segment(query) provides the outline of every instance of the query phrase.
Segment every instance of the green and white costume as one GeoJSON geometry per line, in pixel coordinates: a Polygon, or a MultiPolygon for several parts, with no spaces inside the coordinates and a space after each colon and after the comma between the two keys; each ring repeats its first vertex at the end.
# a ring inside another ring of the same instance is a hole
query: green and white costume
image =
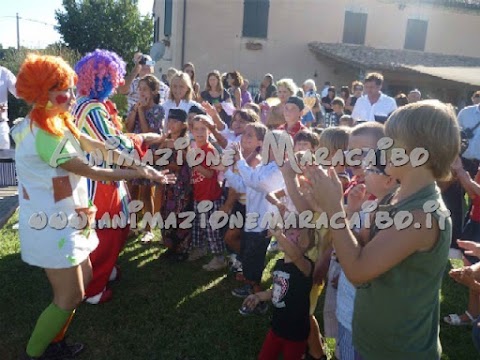
{"type": "Polygon", "coordinates": [[[31,265],[52,269],[68,268],[81,264],[98,245],[98,239],[94,230],[87,227],[81,229],[75,224],[80,218],[77,214],[78,209],[89,208],[87,179],[62,169],[59,165],[76,156],[83,156],[77,151],[80,147],[72,135],[66,129],[66,136],[62,138],[50,134],[34,125],[28,117],[13,127],[11,132],[16,144],[15,158],[18,180],[20,213],[19,214],[19,232],[22,260],[31,265]],[[56,160],[59,150],[62,145],[61,156],[70,155],[56,160]]]}

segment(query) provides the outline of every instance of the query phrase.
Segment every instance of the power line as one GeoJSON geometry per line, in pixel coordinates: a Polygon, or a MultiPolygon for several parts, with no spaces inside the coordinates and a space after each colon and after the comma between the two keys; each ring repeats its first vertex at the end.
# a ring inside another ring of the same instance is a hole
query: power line
{"type": "MultiPolygon", "coordinates": [[[[21,17],[19,15],[19,19],[42,24],[49,26],[53,26],[51,27],[57,26],[54,24],[48,23],[41,21],[33,19],[21,17]]],[[[16,16],[0,16],[0,18],[17,18],[16,16]]]]}
{"type": "Polygon", "coordinates": [[[14,18],[16,19],[16,23],[17,43],[17,49],[20,49],[20,31],[19,27],[20,19],[23,20],[41,24],[51,27],[55,27],[55,25],[53,24],[38,20],[28,18],[20,17],[18,13],[17,12],[16,16],[1,16],[0,18],[14,18]]]}

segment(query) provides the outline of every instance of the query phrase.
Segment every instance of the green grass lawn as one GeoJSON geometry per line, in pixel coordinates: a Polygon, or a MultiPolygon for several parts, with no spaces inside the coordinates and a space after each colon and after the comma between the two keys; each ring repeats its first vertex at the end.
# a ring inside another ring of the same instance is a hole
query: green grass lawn
{"type": "MultiPolygon", "coordinates": [[[[114,298],[112,302],[97,306],[81,304],[69,332],[71,338],[85,343],[87,347],[79,360],[177,360],[255,360],[269,326],[269,316],[244,318],[237,312],[242,300],[233,297],[230,292],[238,283],[221,272],[207,273],[200,268],[204,262],[174,264],[158,258],[164,249],[157,243],[145,247],[132,239],[121,254],[119,262],[123,271],[123,277],[120,282],[113,285],[114,298]]],[[[51,301],[51,293],[46,277],[40,269],[28,266],[20,260],[17,231],[10,229],[17,219],[15,214],[0,232],[0,360],[17,359],[27,342],[36,320],[41,312],[51,301]]],[[[444,353],[442,359],[459,360],[470,360],[479,358],[472,344],[470,327],[452,327],[442,324],[441,337],[444,353]]],[[[464,311],[467,301],[467,292],[465,288],[453,282],[446,275],[442,292],[442,315],[464,311]]],[[[321,323],[323,297],[317,309],[317,317],[321,323]]],[[[266,270],[264,278],[266,285],[271,281],[270,274],[266,270]]],[[[273,266],[275,258],[270,257],[268,267],[273,266]]],[[[330,353],[334,345],[333,341],[329,341],[330,353]]]]}

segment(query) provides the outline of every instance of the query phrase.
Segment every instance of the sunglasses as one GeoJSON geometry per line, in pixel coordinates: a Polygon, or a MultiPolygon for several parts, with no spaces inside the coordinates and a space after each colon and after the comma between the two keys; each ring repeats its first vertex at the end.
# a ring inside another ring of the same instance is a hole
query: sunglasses
{"type": "Polygon", "coordinates": [[[363,88],[361,87],[356,87],[355,86],[354,91],[363,91],[363,88]]]}

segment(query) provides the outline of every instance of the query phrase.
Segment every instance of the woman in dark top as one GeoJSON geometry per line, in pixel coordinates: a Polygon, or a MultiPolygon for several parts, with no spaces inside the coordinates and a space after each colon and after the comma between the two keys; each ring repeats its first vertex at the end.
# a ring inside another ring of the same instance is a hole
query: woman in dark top
{"type": "Polygon", "coordinates": [[[228,116],[223,109],[221,103],[224,102],[231,102],[231,98],[229,93],[224,89],[221,79],[221,74],[216,69],[208,74],[206,83],[205,90],[201,92],[200,97],[200,102],[205,101],[213,105],[222,118],[222,120],[229,124],[230,120],[228,116]]]}
{"type": "MultiPolygon", "coordinates": [[[[346,104],[350,97],[350,91],[348,87],[349,86],[342,86],[340,92],[340,96],[344,101],[345,105],[346,104]]],[[[351,111],[344,109],[344,113],[348,115],[351,115],[351,111]]]]}
{"type": "Polygon", "coordinates": [[[363,94],[363,83],[359,81],[354,81],[352,84],[352,94],[349,98],[345,103],[345,110],[350,112],[351,115],[351,111],[352,112],[358,98],[360,98],[363,94]]]}
{"type": "Polygon", "coordinates": [[[322,98],[322,106],[324,106],[326,114],[327,113],[331,113],[333,110],[331,106],[331,103],[336,96],[336,90],[334,86],[332,86],[328,88],[328,94],[327,96],[322,98]]]}
{"type": "Polygon", "coordinates": [[[243,84],[243,78],[239,72],[237,71],[232,71],[234,72],[230,72],[227,76],[227,80],[229,87],[228,91],[229,90],[232,101],[234,105],[237,110],[241,109],[241,90],[240,88],[243,84]]]}
{"type": "Polygon", "coordinates": [[[262,85],[265,86],[266,92],[265,97],[266,95],[265,100],[271,97],[273,97],[277,96],[277,88],[274,84],[273,75],[268,73],[269,74],[266,74],[262,82],[262,85]]]}

